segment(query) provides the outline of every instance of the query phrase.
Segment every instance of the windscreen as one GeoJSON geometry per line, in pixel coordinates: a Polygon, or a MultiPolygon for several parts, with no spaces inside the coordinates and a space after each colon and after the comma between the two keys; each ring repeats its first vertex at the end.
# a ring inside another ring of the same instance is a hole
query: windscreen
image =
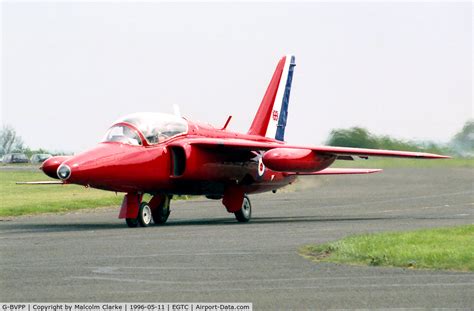
{"type": "Polygon", "coordinates": [[[122,122],[128,123],[134,125],[143,135],[149,144],[155,144],[160,143],[172,137],[182,134],[187,133],[188,128],[187,123],[183,118],[173,115],[158,113],[137,113],[125,117],[117,121],[117,123],[122,122]]]}
{"type": "Polygon", "coordinates": [[[142,141],[136,132],[131,128],[125,125],[116,125],[111,127],[106,134],[105,139],[104,137],[103,142],[119,142],[124,144],[135,145],[142,145],[142,141]]]}

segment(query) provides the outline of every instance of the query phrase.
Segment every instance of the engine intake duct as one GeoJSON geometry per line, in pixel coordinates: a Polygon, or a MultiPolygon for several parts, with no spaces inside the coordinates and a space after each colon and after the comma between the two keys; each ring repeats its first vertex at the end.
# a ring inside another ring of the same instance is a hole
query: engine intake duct
{"type": "Polygon", "coordinates": [[[174,146],[170,148],[171,150],[171,176],[178,177],[183,175],[186,167],[186,154],[183,148],[178,146],[174,146]]]}

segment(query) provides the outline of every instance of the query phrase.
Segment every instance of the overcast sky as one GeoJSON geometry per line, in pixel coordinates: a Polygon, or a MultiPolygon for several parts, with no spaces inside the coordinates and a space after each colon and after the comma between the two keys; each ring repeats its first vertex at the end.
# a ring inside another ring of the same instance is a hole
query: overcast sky
{"type": "Polygon", "coordinates": [[[386,134],[405,139],[449,140],[473,114],[472,4],[443,2],[397,3],[356,2],[344,3],[305,2],[301,3],[159,3],[105,2],[54,3],[2,1],[1,27],[1,123],[13,126],[29,146],[59,150],[80,151],[92,146],[100,139],[113,121],[123,115],[139,111],[173,112],[172,105],[178,104],[184,116],[222,127],[228,115],[233,115],[229,129],[246,132],[258,107],[279,58],[290,53],[296,56],[296,65],[290,101],[286,140],[291,143],[322,144],[330,130],[337,127],[363,126],[378,134],[386,134]]]}

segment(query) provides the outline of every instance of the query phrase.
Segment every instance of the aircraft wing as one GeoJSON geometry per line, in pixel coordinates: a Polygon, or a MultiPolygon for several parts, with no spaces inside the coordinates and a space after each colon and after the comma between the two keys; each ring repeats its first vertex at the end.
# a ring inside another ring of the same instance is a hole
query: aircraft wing
{"type": "Polygon", "coordinates": [[[429,153],[389,150],[375,149],[355,148],[345,147],[323,146],[304,146],[288,145],[283,143],[263,141],[263,142],[240,139],[199,138],[188,140],[188,144],[212,148],[234,150],[264,151],[276,148],[303,149],[312,151],[318,154],[334,155],[339,157],[346,158],[352,156],[356,156],[366,158],[370,156],[381,157],[415,158],[432,159],[451,158],[448,156],[440,155],[429,153]]]}

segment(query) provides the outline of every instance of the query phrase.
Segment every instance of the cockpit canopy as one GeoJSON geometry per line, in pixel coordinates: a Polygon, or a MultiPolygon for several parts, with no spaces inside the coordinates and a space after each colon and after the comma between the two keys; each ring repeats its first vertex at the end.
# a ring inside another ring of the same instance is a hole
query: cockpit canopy
{"type": "Polygon", "coordinates": [[[103,141],[108,142],[112,141],[135,145],[142,145],[143,143],[133,128],[126,125],[125,123],[131,124],[141,132],[147,143],[151,145],[160,143],[170,138],[178,135],[187,133],[188,127],[186,120],[180,117],[174,115],[159,113],[136,113],[134,114],[128,115],[116,121],[113,126],[109,129],[103,141]]]}

